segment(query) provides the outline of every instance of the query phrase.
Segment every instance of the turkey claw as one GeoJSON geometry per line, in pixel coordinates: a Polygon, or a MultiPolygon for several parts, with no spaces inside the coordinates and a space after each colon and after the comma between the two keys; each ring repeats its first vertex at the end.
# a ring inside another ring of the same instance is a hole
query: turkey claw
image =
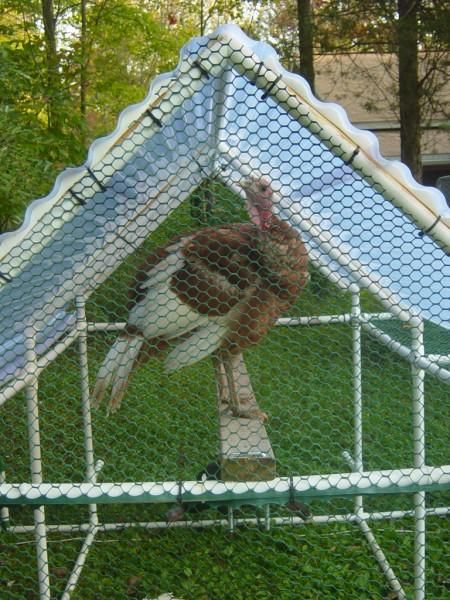
{"type": "Polygon", "coordinates": [[[268,414],[256,407],[255,408],[243,409],[240,408],[236,409],[232,409],[232,413],[234,417],[256,420],[258,420],[263,423],[269,420],[268,414]]]}

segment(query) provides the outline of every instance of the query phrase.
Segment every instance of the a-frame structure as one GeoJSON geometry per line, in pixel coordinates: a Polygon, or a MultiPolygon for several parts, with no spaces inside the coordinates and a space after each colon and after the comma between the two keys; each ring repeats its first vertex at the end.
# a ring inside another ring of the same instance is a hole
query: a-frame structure
{"type": "MultiPolygon", "coordinates": [[[[192,40],[183,50],[177,70],[155,79],[146,100],[123,111],[114,133],[93,143],[85,165],[62,172],[49,196],[31,203],[21,229],[0,237],[0,403],[6,412],[10,398],[26,390],[32,483],[17,481],[7,467],[0,488],[0,503],[5,507],[16,504],[35,506],[34,513],[41,599],[50,597],[45,506],[53,504],[90,504],[90,519],[86,540],[63,597],[68,598],[78,579],[99,526],[96,504],[109,502],[171,502],[183,498],[183,502],[282,504],[295,497],[355,495],[355,507],[351,520],[359,524],[393,590],[402,598],[406,594],[370,530],[361,494],[414,493],[415,539],[415,599],[425,598],[425,547],[426,492],[450,488],[450,464],[428,465],[426,459],[424,374],[450,382],[450,211],[440,191],[417,184],[404,165],[381,158],[374,135],[354,128],[338,105],[319,102],[301,78],[282,69],[272,48],[248,38],[235,26],[223,26],[208,36],[192,40]],[[352,325],[353,355],[354,447],[347,460],[351,472],[276,477],[257,481],[189,481],[97,483],[89,395],[87,333],[106,327],[86,320],[85,306],[94,291],[206,180],[220,181],[229,189],[239,194],[238,182],[248,174],[269,175],[276,189],[278,215],[300,231],[314,267],[353,298],[349,312],[336,316],[286,318],[279,324],[294,327],[302,324],[343,322],[352,325]],[[414,443],[409,466],[366,472],[363,461],[363,430],[361,336],[363,329],[411,363],[414,443]],[[79,345],[86,479],[67,483],[44,481],[40,449],[38,380],[42,372],[74,343],[79,345]],[[360,296],[367,289],[383,308],[371,315],[362,310],[360,296]]],[[[7,520],[8,508],[2,508],[3,519],[7,520]]]]}

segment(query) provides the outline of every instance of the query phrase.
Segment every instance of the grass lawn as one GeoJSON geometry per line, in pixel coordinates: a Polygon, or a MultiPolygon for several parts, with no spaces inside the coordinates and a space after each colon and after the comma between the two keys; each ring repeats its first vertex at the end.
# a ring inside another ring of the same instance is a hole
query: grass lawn
{"type": "MultiPolygon", "coordinates": [[[[241,524],[232,534],[225,528],[170,528],[166,530],[128,529],[97,534],[73,599],[92,600],[155,597],[168,591],[185,600],[340,599],[393,599],[361,532],[354,525],[333,523],[264,528],[264,508],[242,507],[236,516],[261,518],[261,524],[241,524]]],[[[351,329],[347,324],[273,329],[262,343],[246,352],[245,359],[259,404],[270,416],[267,428],[277,461],[279,476],[349,471],[341,452],[353,449],[353,423],[351,329]]],[[[102,408],[93,413],[95,455],[106,463],[98,478],[103,481],[140,481],[194,479],[199,471],[218,455],[218,435],[213,368],[208,360],[169,375],[163,371],[160,361],[153,359],[136,371],[120,411],[108,418],[102,408]]],[[[411,389],[409,364],[363,334],[364,463],[369,470],[412,466],[411,389]]],[[[73,345],[44,372],[40,380],[40,409],[44,481],[80,481],[84,479],[83,444],[77,346],[73,345]]],[[[88,318],[93,321],[119,321],[125,319],[126,287],[146,251],[169,239],[174,232],[195,227],[186,204],[172,214],[164,225],[97,290],[87,303],[88,318]]],[[[0,533],[0,597],[17,600],[38,598],[33,534],[0,533]]],[[[4,441],[2,457],[8,481],[29,481],[25,402],[21,393],[7,403],[0,416],[4,441]]],[[[374,522],[373,530],[410,598],[413,595],[414,522],[408,519],[374,522]]],[[[429,465],[448,464],[449,389],[442,382],[426,377],[427,459],[429,465]]],[[[428,518],[427,598],[449,598],[450,576],[448,570],[449,527],[444,518],[428,518]]],[[[350,299],[313,270],[310,284],[291,311],[292,316],[349,312],[350,299]]],[[[67,533],[49,534],[49,549],[52,582],[59,597],[84,538],[76,529],[67,533]]],[[[140,505],[100,506],[101,523],[164,520],[168,506],[140,505]]],[[[115,335],[97,332],[88,336],[91,381],[115,335]]],[[[48,507],[48,523],[78,523],[87,521],[87,507],[48,507]]],[[[344,514],[352,510],[352,499],[313,500],[309,504],[313,515],[344,514]]],[[[412,508],[412,496],[367,498],[366,507],[377,512],[412,508]]],[[[241,213],[227,195],[214,215],[218,221],[239,219],[241,213]]],[[[11,510],[11,524],[32,524],[32,510],[18,506],[11,510]]],[[[449,505],[449,494],[430,494],[427,506],[449,505]]],[[[363,293],[363,309],[378,310],[377,301],[363,293]]],[[[286,507],[273,507],[272,515],[289,519],[292,514],[286,507]]],[[[209,509],[198,518],[221,519],[224,515],[209,509]]]]}

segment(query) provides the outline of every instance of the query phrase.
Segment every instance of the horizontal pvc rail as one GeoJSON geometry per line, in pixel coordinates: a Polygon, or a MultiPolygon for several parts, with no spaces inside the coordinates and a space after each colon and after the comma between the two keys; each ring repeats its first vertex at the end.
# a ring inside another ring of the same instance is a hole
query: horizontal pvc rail
{"type": "Polygon", "coordinates": [[[284,504],[293,501],[294,497],[348,496],[360,494],[369,495],[409,493],[450,489],[450,464],[438,467],[414,468],[363,472],[359,473],[345,473],[277,478],[270,481],[255,482],[185,481],[150,482],[76,483],[0,483],[0,505],[24,504],[29,505],[131,503],[200,502],[214,503],[231,502],[238,506],[244,504],[273,503],[284,504]]]}
{"type": "MultiPolygon", "coordinates": [[[[360,516],[353,513],[322,515],[314,515],[305,519],[295,515],[294,511],[291,515],[281,517],[277,516],[270,517],[271,524],[278,526],[304,525],[308,524],[319,525],[324,524],[356,522],[363,519],[370,522],[389,520],[398,520],[414,516],[414,510],[395,510],[380,512],[363,512],[360,516]]],[[[97,527],[97,533],[117,531],[133,528],[151,529],[194,528],[229,526],[229,519],[199,519],[193,520],[188,512],[186,519],[174,522],[160,521],[132,521],[116,523],[99,523],[97,527]]],[[[90,523],[72,524],[47,525],[47,533],[88,533],[93,529],[90,523]]],[[[426,517],[442,517],[450,515],[450,507],[440,507],[436,508],[426,508],[426,517]]],[[[34,525],[15,525],[7,527],[10,534],[28,534],[34,532],[34,525]]],[[[265,519],[262,517],[235,517],[237,525],[256,525],[265,519]]]]}

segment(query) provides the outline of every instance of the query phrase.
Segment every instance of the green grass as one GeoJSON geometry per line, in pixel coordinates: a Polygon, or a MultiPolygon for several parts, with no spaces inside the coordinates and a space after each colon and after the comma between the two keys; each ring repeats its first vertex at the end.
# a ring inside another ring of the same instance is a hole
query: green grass
{"type": "MultiPolygon", "coordinates": [[[[155,597],[168,591],[185,600],[322,599],[375,599],[392,597],[364,539],[354,525],[330,524],[272,528],[269,533],[259,526],[240,526],[233,535],[223,528],[150,531],[135,529],[98,534],[73,599],[83,600],[155,597]]],[[[351,329],[347,324],[275,329],[257,346],[244,354],[259,404],[270,416],[267,428],[277,460],[279,475],[346,472],[342,451],[352,449],[353,429],[351,329]]],[[[153,359],[136,371],[120,411],[108,418],[102,408],[93,413],[95,455],[106,463],[99,480],[112,481],[193,479],[206,464],[217,457],[218,439],[213,370],[208,360],[168,376],[157,359],[153,359]]],[[[364,459],[367,470],[412,466],[411,389],[409,365],[364,334],[363,339],[364,459]]],[[[77,348],[75,344],[52,364],[40,378],[40,412],[45,481],[80,481],[84,479],[83,443],[77,348]]],[[[146,252],[170,238],[173,233],[196,227],[186,203],[90,297],[87,309],[90,320],[115,321],[126,318],[126,286],[146,252]]],[[[17,600],[37,598],[35,555],[32,535],[0,533],[0,597],[17,600]]],[[[19,393],[2,411],[3,461],[9,481],[29,481],[25,397],[19,393]]],[[[412,598],[414,529],[411,518],[374,523],[374,530],[408,594],[412,598]]],[[[426,377],[427,451],[428,464],[448,464],[448,386],[426,377]]],[[[445,561],[449,535],[446,520],[435,517],[428,519],[427,598],[448,598],[449,578],[445,561]]],[[[350,309],[350,299],[313,270],[311,282],[289,314],[296,315],[343,313],[350,309]]],[[[52,586],[56,596],[62,591],[84,537],[75,532],[49,535],[52,586]]],[[[103,522],[164,520],[167,506],[100,506],[100,517],[103,522]]],[[[98,332],[88,337],[91,382],[114,336],[98,332]]],[[[48,507],[48,523],[79,523],[88,520],[87,507],[48,507]]],[[[351,499],[310,500],[313,515],[341,514],[352,510],[351,499]]],[[[366,507],[375,510],[412,509],[411,496],[367,498],[366,507]]],[[[17,507],[11,510],[11,524],[31,524],[33,515],[29,508],[17,507]]],[[[448,494],[429,494],[428,506],[449,504],[448,494]]],[[[264,516],[262,508],[244,507],[237,513],[245,517],[264,516]]],[[[377,300],[363,293],[364,310],[378,310],[377,300]]],[[[233,205],[229,195],[214,214],[217,219],[233,205]]],[[[271,514],[288,518],[291,513],[284,507],[274,507],[271,514]]],[[[199,516],[222,519],[222,514],[209,510],[199,516]]],[[[240,216],[240,207],[233,208],[232,221],[240,216]]]]}

